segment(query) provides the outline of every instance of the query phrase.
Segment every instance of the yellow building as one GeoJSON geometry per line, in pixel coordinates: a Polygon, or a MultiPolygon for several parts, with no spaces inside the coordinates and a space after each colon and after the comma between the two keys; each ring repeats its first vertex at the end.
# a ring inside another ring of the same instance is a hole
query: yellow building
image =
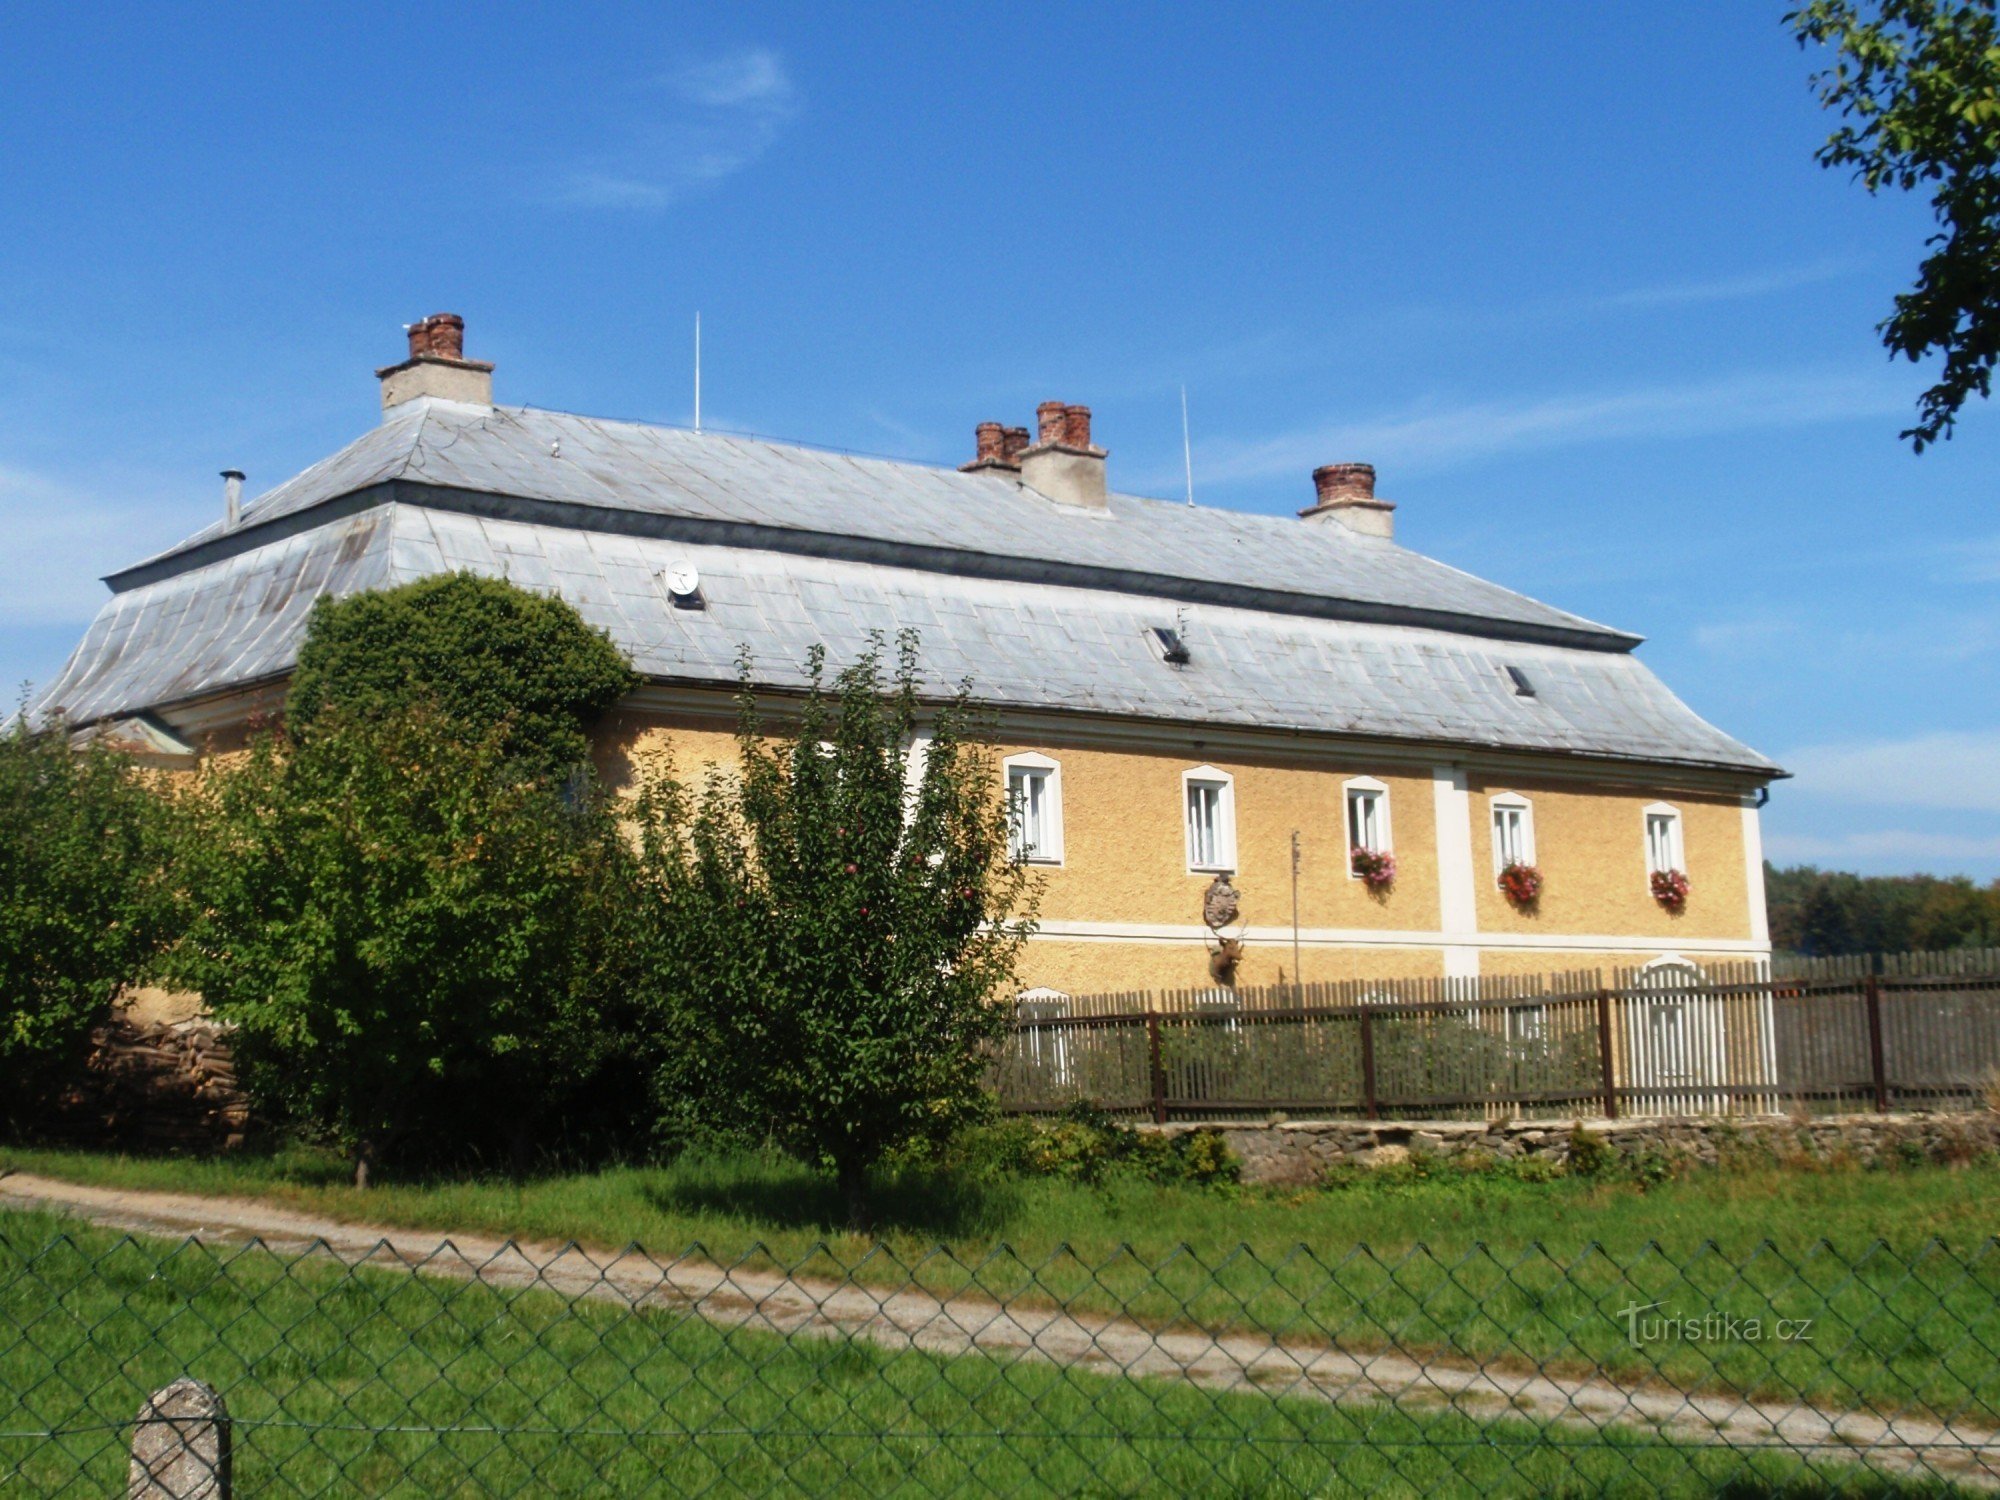
{"type": "Polygon", "coordinates": [[[41,705],[168,760],[232,741],[280,701],[313,600],[461,568],[560,593],[627,651],[647,680],[607,722],[602,759],[613,772],[641,744],[670,743],[684,769],[728,754],[737,653],[749,649],[765,689],[796,690],[809,646],[849,660],[874,631],[919,630],[925,678],[942,693],[964,678],[997,715],[1021,855],[1045,871],[1041,929],[1024,959],[1024,984],[1075,992],[1210,984],[1219,936],[1242,944],[1235,982],[1524,973],[1669,958],[1742,960],[1767,954],[1758,807],[1778,767],[1692,714],[1633,655],[1639,641],[1401,548],[1367,465],[1333,464],[1315,472],[1316,502],[1293,519],[1111,493],[1086,408],[1044,402],[1034,431],[980,423],[974,461],[954,471],[706,433],[493,405],[490,366],[463,358],[460,321],[443,315],[414,325],[409,359],[381,371],[384,420],[370,434],[244,506],[231,478],[223,518],[174,549],[108,577],[112,596],[41,705]],[[1215,931],[1204,912],[1218,875],[1232,883],[1240,911],[1215,931]]]}

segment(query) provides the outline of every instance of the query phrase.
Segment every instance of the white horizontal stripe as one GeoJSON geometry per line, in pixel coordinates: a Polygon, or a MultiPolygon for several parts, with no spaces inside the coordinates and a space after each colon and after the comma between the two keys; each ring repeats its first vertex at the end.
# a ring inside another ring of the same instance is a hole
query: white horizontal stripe
{"type": "MultiPolygon", "coordinates": [[[[1455,934],[1449,938],[1441,931],[1320,928],[1301,928],[1297,936],[1301,945],[1332,947],[1458,949],[1636,953],[1678,952],[1765,956],[1770,945],[1750,939],[1649,938],[1590,934],[1497,933],[1455,934]]],[[[1209,941],[1208,929],[1193,925],[1041,920],[1036,934],[1038,938],[1101,942],[1192,943],[1209,941]]],[[[1242,934],[1252,944],[1290,944],[1293,935],[1289,927],[1248,927],[1242,934]]]]}

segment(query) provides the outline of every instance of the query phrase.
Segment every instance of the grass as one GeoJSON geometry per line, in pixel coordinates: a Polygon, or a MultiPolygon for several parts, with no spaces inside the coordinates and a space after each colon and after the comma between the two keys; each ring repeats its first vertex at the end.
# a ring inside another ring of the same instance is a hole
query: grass
{"type": "Polygon", "coordinates": [[[1583,1494],[1784,1496],[1948,1494],[1943,1485],[1893,1482],[1831,1457],[1815,1466],[1785,1454],[1671,1444],[1627,1431],[1604,1432],[1241,1393],[989,1359],[884,1350],[865,1343],[724,1330],[674,1310],[642,1311],[273,1254],[115,1237],[47,1214],[0,1212],[0,1406],[0,1490],[83,1495],[121,1491],[127,1423],[146,1391],[189,1373],[224,1392],[235,1428],[238,1493],[422,1497],[726,1492],[885,1496],[1019,1492],[1088,1495],[1404,1495],[1583,1494]]]}
{"type": "Polygon", "coordinates": [[[1123,1311],[1161,1325],[1264,1329],[1297,1339],[1520,1364],[1780,1399],[1920,1412],[2000,1426],[2000,1206],[2000,1169],[1990,1164],[1871,1172],[1762,1169],[1705,1173],[1651,1185],[1458,1173],[1299,1192],[1206,1190],[1115,1180],[1096,1187],[1052,1180],[974,1179],[908,1169],[881,1184],[885,1231],[876,1245],[832,1230],[840,1209],[827,1183],[784,1163],[755,1157],[713,1158],[512,1182],[502,1178],[393,1183],[357,1194],[337,1161],[302,1151],[199,1162],[8,1149],[0,1163],[84,1183],[258,1197],[350,1221],[651,1250],[929,1288],[1063,1301],[1080,1311],[1123,1311]],[[1813,1320],[1810,1340],[1629,1343],[1620,1308],[1657,1301],[1666,1316],[1813,1320]]]}

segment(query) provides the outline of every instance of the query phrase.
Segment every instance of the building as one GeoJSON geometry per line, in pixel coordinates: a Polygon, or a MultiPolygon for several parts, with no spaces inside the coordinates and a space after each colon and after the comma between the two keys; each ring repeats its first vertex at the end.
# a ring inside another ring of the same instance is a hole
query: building
{"type": "Polygon", "coordinates": [[[916,627],[929,681],[969,680],[1002,723],[1004,773],[1020,809],[1020,853],[1047,870],[1042,929],[1024,959],[1024,982],[1069,991],[1206,985],[1217,971],[1215,877],[1232,879],[1241,911],[1219,931],[1242,946],[1237,983],[1275,983],[1296,962],[1305,979],[1528,973],[1590,965],[1767,954],[1758,807],[1778,767],[1689,711],[1635,656],[1638,638],[1566,613],[1398,546],[1368,465],[1334,464],[1316,471],[1316,502],[1293,519],[1115,494],[1086,407],[1045,402],[1035,431],[981,423],[973,460],[956,471],[762,441],[492,404],[492,366],[464,358],[461,320],[440,314],[411,328],[409,358],[380,371],[383,419],[372,432],[245,506],[230,474],[224,517],[169,551],[109,575],[110,599],[41,705],[169,763],[240,742],[250,717],[278,707],[313,600],[461,568],[560,593],[625,649],[647,680],[606,723],[601,756],[614,777],[632,749],[667,736],[682,767],[728,756],[737,652],[747,646],[768,689],[798,688],[808,646],[851,660],[871,632],[916,627]],[[1537,899],[1511,900],[1499,878],[1508,865],[1539,874],[1537,899]]]}

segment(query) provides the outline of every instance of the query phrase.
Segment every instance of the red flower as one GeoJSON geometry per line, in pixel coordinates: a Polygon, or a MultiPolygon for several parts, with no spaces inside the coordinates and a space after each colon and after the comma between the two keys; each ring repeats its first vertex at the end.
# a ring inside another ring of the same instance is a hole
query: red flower
{"type": "Polygon", "coordinates": [[[1651,892],[1657,902],[1670,913],[1679,914],[1685,907],[1691,887],[1688,877],[1679,870],[1654,871],[1650,877],[1651,892]]]}
{"type": "Polygon", "coordinates": [[[1353,874],[1361,880],[1371,893],[1384,891],[1394,883],[1396,872],[1396,862],[1392,853],[1359,847],[1350,850],[1350,867],[1353,874]]]}
{"type": "Polygon", "coordinates": [[[1502,869],[1498,877],[1498,885],[1512,904],[1525,907],[1532,904],[1538,899],[1544,884],[1543,875],[1536,866],[1513,862],[1502,869]]]}

